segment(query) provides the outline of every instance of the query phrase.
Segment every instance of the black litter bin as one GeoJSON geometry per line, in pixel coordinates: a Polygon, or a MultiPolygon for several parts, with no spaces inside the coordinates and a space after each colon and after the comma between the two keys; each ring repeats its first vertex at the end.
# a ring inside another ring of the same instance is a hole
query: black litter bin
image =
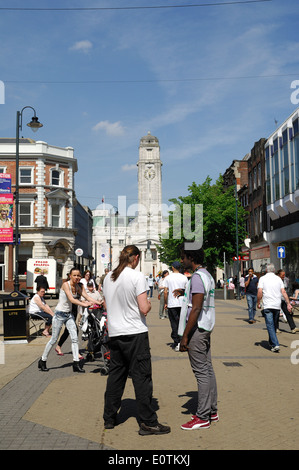
{"type": "Polygon", "coordinates": [[[9,294],[1,296],[3,304],[3,322],[4,338],[4,342],[8,342],[12,341],[17,342],[28,342],[29,334],[29,314],[27,311],[28,301],[28,297],[20,292],[16,291],[9,294]]]}

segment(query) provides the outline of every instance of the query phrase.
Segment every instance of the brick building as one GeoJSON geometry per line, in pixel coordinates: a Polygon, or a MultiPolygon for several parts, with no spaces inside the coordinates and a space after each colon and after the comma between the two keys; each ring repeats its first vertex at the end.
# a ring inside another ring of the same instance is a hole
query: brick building
{"type": "MultiPolygon", "coordinates": [[[[74,150],[70,147],[62,148],[49,145],[44,142],[21,138],[19,148],[19,230],[20,234],[19,261],[20,288],[24,290],[26,283],[26,262],[28,258],[55,258],[58,262],[58,269],[60,277],[65,278],[68,271],[73,265],[73,254],[75,242],[74,207],[76,203],[74,188],[74,175],[77,170],[77,161],[74,157],[74,150]]],[[[0,138],[0,172],[11,174],[12,180],[12,192],[15,193],[16,179],[16,139],[10,139],[0,138]]],[[[14,245],[1,245],[0,258],[3,276],[2,289],[11,290],[13,286],[15,261],[14,256],[14,245]]]]}
{"type": "Polygon", "coordinates": [[[267,264],[270,264],[270,249],[268,244],[264,237],[264,233],[270,230],[270,220],[266,208],[265,175],[265,138],[262,138],[256,142],[251,150],[248,160],[248,209],[249,213],[248,236],[251,241],[250,246],[250,261],[247,267],[252,266],[256,272],[264,272],[267,264]]]}
{"type": "Polygon", "coordinates": [[[246,252],[246,256],[241,256],[241,261],[240,268],[241,272],[246,272],[250,265],[257,272],[262,272],[270,261],[270,250],[269,245],[264,238],[264,233],[270,230],[270,220],[266,208],[265,175],[265,145],[266,139],[262,138],[255,143],[250,153],[246,154],[242,160],[234,160],[223,176],[225,186],[237,185],[238,198],[241,204],[248,213],[244,221],[245,228],[250,242],[248,248],[244,244],[244,240],[239,240],[240,251],[246,252]]]}

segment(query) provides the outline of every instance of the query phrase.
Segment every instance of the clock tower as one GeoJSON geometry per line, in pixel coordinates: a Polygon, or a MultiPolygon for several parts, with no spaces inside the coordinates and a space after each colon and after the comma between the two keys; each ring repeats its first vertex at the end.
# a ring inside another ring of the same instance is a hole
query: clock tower
{"type": "Polygon", "coordinates": [[[161,171],[162,163],[160,159],[160,149],[158,137],[152,136],[149,131],[148,134],[140,139],[139,152],[139,159],[137,163],[138,171],[138,216],[132,225],[131,242],[137,245],[142,253],[140,268],[144,273],[151,273],[154,275],[162,269],[162,265],[158,257],[157,246],[160,242],[159,238],[168,228],[168,223],[163,219],[162,210],[162,175],[161,171]]]}
{"type": "Polygon", "coordinates": [[[161,171],[162,163],[160,159],[160,149],[158,137],[152,136],[149,131],[148,134],[140,139],[139,152],[139,160],[137,164],[138,168],[138,202],[142,211],[146,209],[146,213],[154,211],[157,212],[156,207],[161,211],[162,197],[162,193],[161,189],[162,183],[161,171]]]}

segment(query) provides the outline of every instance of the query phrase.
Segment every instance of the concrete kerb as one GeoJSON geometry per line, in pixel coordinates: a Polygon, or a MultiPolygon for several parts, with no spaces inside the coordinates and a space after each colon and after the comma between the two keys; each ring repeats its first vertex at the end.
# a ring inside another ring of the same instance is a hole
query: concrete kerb
{"type": "Polygon", "coordinates": [[[74,375],[71,369],[70,343],[63,348],[67,354],[61,358],[52,351],[48,361],[49,373],[38,372],[36,363],[48,339],[39,337],[26,345],[10,345],[5,348],[6,370],[0,365],[1,402],[7,409],[11,399],[15,399],[13,407],[18,426],[33,429],[27,436],[18,430],[19,441],[9,440],[16,428],[10,426],[12,415],[6,425],[1,423],[1,448],[29,448],[37,444],[46,448],[88,448],[130,450],[148,450],[259,449],[298,449],[298,417],[296,394],[298,387],[298,375],[296,366],[290,360],[292,342],[299,335],[291,335],[287,324],[281,324],[281,354],[275,354],[270,351],[267,344],[268,336],[262,316],[258,312],[256,324],[249,326],[246,300],[216,300],[216,326],[212,336],[212,355],[218,386],[220,422],[206,431],[183,432],[180,427],[196,410],[196,384],[186,353],[175,353],[170,347],[170,328],[168,320],[158,320],[158,302],[155,296],[152,301],[153,308],[148,317],[153,373],[154,397],[160,422],[171,425],[172,433],[164,436],[139,436],[133,387],[129,379],[126,387],[119,416],[119,425],[112,430],[104,430],[102,416],[106,378],[95,372],[100,363],[85,363],[86,374],[74,375]],[[26,403],[21,404],[22,398],[17,394],[30,396],[26,403]],[[36,437],[30,445],[29,435],[36,437]],[[37,429],[43,438],[36,438],[37,429]]]}

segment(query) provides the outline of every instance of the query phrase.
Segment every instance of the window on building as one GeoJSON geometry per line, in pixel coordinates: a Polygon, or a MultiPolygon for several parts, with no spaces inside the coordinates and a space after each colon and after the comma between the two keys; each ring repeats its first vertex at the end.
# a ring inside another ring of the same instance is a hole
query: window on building
{"type": "Polygon", "coordinates": [[[272,202],[276,201],[276,200],[280,199],[280,190],[279,178],[280,176],[279,171],[279,167],[278,146],[278,139],[276,138],[273,143],[274,148],[274,152],[272,158],[272,171],[273,175],[272,180],[272,202]]]}
{"type": "Polygon", "coordinates": [[[61,175],[60,171],[56,170],[52,170],[51,175],[51,184],[55,186],[60,186],[60,175],[61,175]]]}
{"type": "Polygon", "coordinates": [[[6,167],[0,167],[0,173],[6,173],[5,168],[6,167]]]}
{"type": "Polygon", "coordinates": [[[252,194],[252,173],[249,173],[248,177],[249,187],[249,194],[252,194]]]}
{"type": "Polygon", "coordinates": [[[258,178],[257,176],[258,181],[257,182],[259,188],[262,184],[261,168],[261,163],[259,163],[258,166],[258,178]]]}
{"type": "Polygon", "coordinates": [[[289,152],[290,170],[290,183],[289,181],[290,187],[290,193],[293,193],[295,189],[295,182],[294,163],[294,141],[291,139],[289,143],[289,152]]]}
{"type": "Polygon", "coordinates": [[[265,173],[266,193],[266,204],[270,204],[271,202],[271,188],[270,169],[270,147],[267,147],[265,153],[265,173]]]}
{"type": "Polygon", "coordinates": [[[26,168],[24,167],[19,169],[20,173],[19,174],[19,184],[32,184],[32,168],[26,168]]]}
{"type": "Polygon", "coordinates": [[[254,223],[255,231],[255,235],[258,235],[259,233],[259,213],[257,207],[254,211],[254,223]]]}
{"type": "Polygon", "coordinates": [[[299,134],[297,134],[294,138],[294,155],[295,173],[295,189],[299,188],[299,134]]]}
{"type": "Polygon", "coordinates": [[[282,179],[282,189],[281,187],[282,193],[282,197],[290,193],[289,176],[289,163],[288,146],[288,142],[286,139],[286,143],[282,145],[281,154],[281,159],[282,179]]]}
{"type": "Polygon", "coordinates": [[[22,201],[24,202],[20,202],[19,207],[19,225],[24,227],[25,226],[32,226],[32,203],[30,202],[26,202],[22,201]]]}
{"type": "Polygon", "coordinates": [[[257,188],[257,169],[258,168],[254,167],[253,174],[253,189],[256,190],[257,188]]]}
{"type": "Polygon", "coordinates": [[[51,219],[52,223],[52,227],[60,227],[60,206],[58,205],[52,205],[52,215],[51,219]]]}

